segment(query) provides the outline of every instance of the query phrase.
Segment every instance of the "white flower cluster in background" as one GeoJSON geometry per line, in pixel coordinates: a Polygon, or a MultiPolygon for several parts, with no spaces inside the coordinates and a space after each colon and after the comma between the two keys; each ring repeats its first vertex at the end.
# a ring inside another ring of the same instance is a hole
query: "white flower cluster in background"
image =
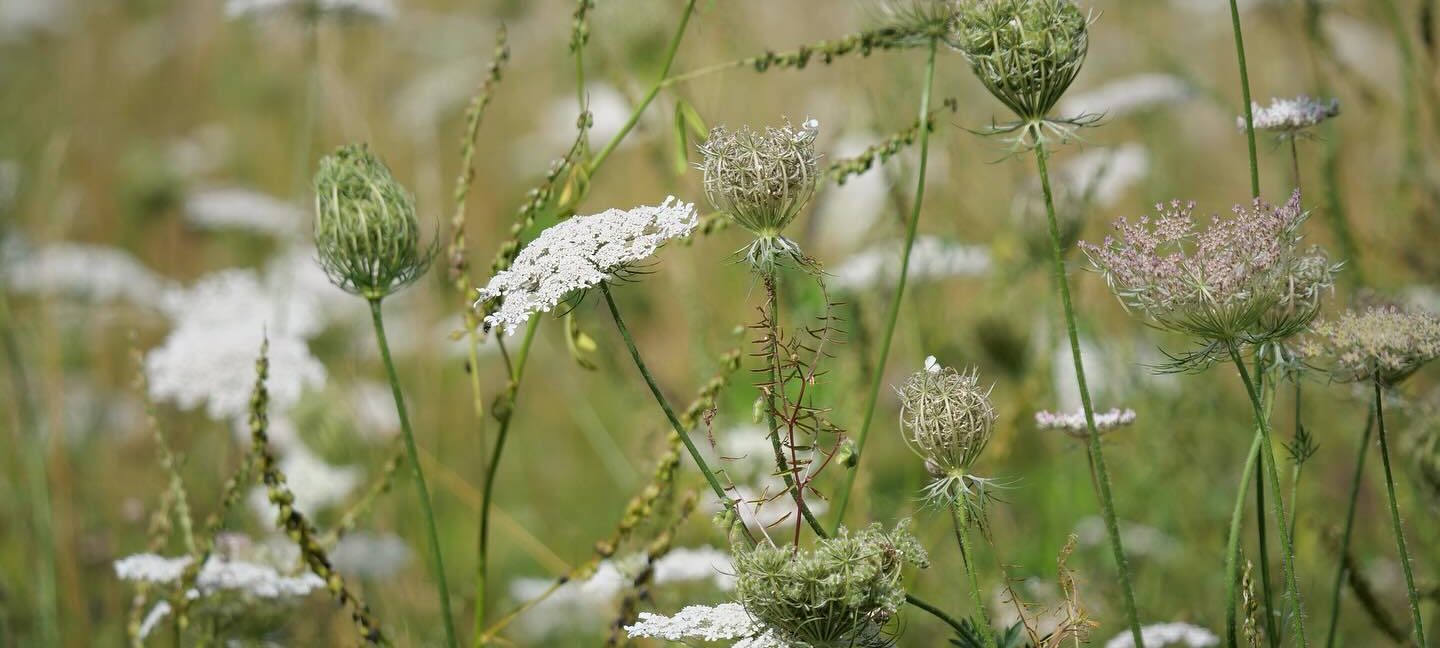
{"type": "Polygon", "coordinates": [[[1101,207],[1109,207],[1118,202],[1126,190],[1145,178],[1150,168],[1150,157],[1143,144],[1129,143],[1115,148],[1093,148],[1077,155],[1058,168],[1056,174],[1058,183],[1067,190],[1072,199],[1084,198],[1101,207]]]}
{"type": "Polygon", "coordinates": [[[15,244],[13,253],[6,251],[4,272],[7,288],[15,293],[85,299],[97,302],[125,301],[148,307],[159,307],[166,292],[170,287],[168,281],[157,275],[129,253],[117,248],[75,243],[58,243],[32,250],[25,250],[23,245],[15,244]]]}
{"type": "MultiPolygon", "coordinates": [[[[580,627],[610,612],[614,601],[629,587],[634,575],[644,564],[644,555],[633,555],[617,560],[601,561],[591,578],[567,582],[519,618],[521,631],[533,640],[574,627],[580,627]]],[[[726,591],[734,588],[734,569],[728,554],[708,545],[697,548],[675,548],[654,563],[651,583],[658,586],[709,581],[717,590],[726,591]]],[[[542,595],[554,585],[554,578],[523,578],[512,581],[509,591],[512,598],[519,601],[532,600],[542,595]]]]}
{"type": "MultiPolygon", "coordinates": [[[[1043,430],[1058,430],[1073,436],[1084,437],[1088,435],[1083,409],[1072,412],[1062,412],[1038,411],[1035,415],[1036,425],[1043,430]]],[[[1112,408],[1108,412],[1094,412],[1094,421],[1097,432],[1102,433],[1120,427],[1127,426],[1133,423],[1136,417],[1135,410],[1112,408]]]]}
{"type": "Polygon", "coordinates": [[[227,0],[225,7],[226,15],[231,18],[259,15],[281,11],[313,7],[323,14],[371,18],[381,20],[391,19],[397,14],[392,0],[227,0]]]}
{"type": "Polygon", "coordinates": [[[641,612],[636,623],[625,628],[629,636],[663,639],[670,641],[685,642],[689,640],[710,641],[735,640],[731,648],[785,648],[790,645],[777,638],[773,631],[756,622],[739,603],[726,603],[714,606],[694,605],[684,608],[671,617],[648,612],[641,612]]]}
{"type": "MultiPolygon", "coordinates": [[[[1181,647],[1188,648],[1206,648],[1219,645],[1219,638],[1208,629],[1181,622],[1154,624],[1142,627],[1141,632],[1144,645],[1151,648],[1181,647]]],[[[1106,642],[1105,648],[1134,648],[1135,644],[1133,634],[1128,630],[1106,642]]]]}
{"type": "Polygon", "coordinates": [[[538,312],[548,312],[571,293],[592,287],[611,278],[611,273],[649,258],[664,242],[689,235],[698,222],[693,204],[680,202],[671,196],[657,206],[643,206],[628,210],[611,209],[597,215],[573,217],[547,229],[521,251],[510,269],[498,272],[480,292],[480,301],[503,297],[498,311],[486,317],[486,326],[502,327],[508,336],[538,312]]]}
{"type": "MultiPolygon", "coordinates": [[[[232,560],[213,555],[197,573],[194,589],[186,594],[191,599],[222,592],[232,592],[257,598],[270,599],[304,596],[325,586],[324,580],[311,573],[295,576],[285,576],[271,566],[242,560],[232,560]]],[[[154,584],[175,584],[179,582],[185,570],[194,560],[189,556],[170,558],[148,553],[128,556],[115,562],[114,567],[117,577],[121,580],[154,584]]]]}
{"type": "MultiPolygon", "coordinates": [[[[1332,99],[1327,102],[1302,95],[1294,98],[1272,98],[1268,107],[1252,102],[1252,111],[1255,130],[1293,134],[1316,125],[1339,114],[1340,108],[1338,99],[1332,99]]],[[[1237,117],[1237,127],[1243,131],[1246,127],[1245,117],[1242,115],[1237,117]]]]}
{"type": "MultiPolygon", "coordinates": [[[[268,385],[274,413],[282,414],[297,402],[304,390],[322,387],[328,372],[310,352],[307,340],[317,334],[329,320],[346,311],[327,303],[339,290],[328,284],[307,280],[307,272],[295,267],[296,272],[273,272],[264,278],[250,270],[224,270],[205,276],[189,288],[169,290],[162,301],[162,310],[171,317],[174,327],[164,343],[148,353],[145,364],[152,398],[173,403],[185,410],[205,405],[208,416],[217,420],[244,418],[255,379],[253,368],[263,338],[269,338],[271,371],[268,385]]],[[[282,256],[277,267],[290,268],[303,251],[282,256]]],[[[308,272],[319,272],[311,261],[308,272]]]]}
{"type": "Polygon", "coordinates": [[[290,203],[260,192],[239,188],[214,188],[194,192],[185,200],[184,209],[187,222],[202,229],[211,230],[239,230],[283,239],[295,236],[301,231],[302,225],[309,225],[309,216],[305,211],[290,203]]]}
{"type": "MultiPolygon", "coordinates": [[[[916,239],[912,248],[908,276],[913,281],[931,280],[954,277],[966,277],[984,274],[991,268],[991,257],[988,249],[982,246],[954,244],[937,237],[922,235],[916,239]]],[[[832,286],[844,290],[854,290],[876,285],[892,285],[899,277],[903,242],[895,241],[878,245],[853,255],[831,271],[834,276],[832,286]]]]}
{"type": "MultiPolygon", "coordinates": [[[[1123,545],[1132,556],[1140,556],[1164,560],[1175,557],[1183,548],[1183,544],[1173,536],[1158,528],[1140,523],[1123,520],[1119,523],[1123,545]]],[[[1096,548],[1105,546],[1109,538],[1105,523],[1099,516],[1091,515],[1083,518],[1077,522],[1074,531],[1080,547],[1096,548]]]]}
{"type": "Polygon", "coordinates": [[[1060,105],[1058,113],[1066,116],[1101,115],[1108,117],[1117,117],[1150,108],[1182,102],[1193,96],[1194,91],[1184,80],[1172,75],[1157,73],[1147,73],[1122,78],[1088,90],[1071,94],[1060,105]]]}

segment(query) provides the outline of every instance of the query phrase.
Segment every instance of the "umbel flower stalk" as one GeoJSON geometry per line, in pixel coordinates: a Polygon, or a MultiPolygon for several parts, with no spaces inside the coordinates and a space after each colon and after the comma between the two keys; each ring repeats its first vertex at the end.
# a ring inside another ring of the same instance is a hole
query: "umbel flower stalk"
{"type": "MultiPolygon", "coordinates": [[[[1372,383],[1374,398],[1372,405],[1387,489],[1387,499],[1393,531],[1405,578],[1410,607],[1413,637],[1421,647],[1426,644],[1418,598],[1394,490],[1383,407],[1383,392],[1396,386],[1424,365],[1440,356],[1440,318],[1430,314],[1406,312],[1396,308],[1380,306],[1361,312],[1348,312],[1333,321],[1318,324],[1302,350],[1308,357],[1326,365],[1332,377],[1339,382],[1372,383]]],[[[1349,546],[1342,546],[1342,559],[1349,546]]],[[[1332,625],[1336,613],[1332,608],[1332,625]]]]}
{"type": "Polygon", "coordinates": [[[1054,277],[1065,318],[1076,379],[1088,433],[1087,449],[1101,510],[1120,577],[1124,608],[1135,646],[1145,647],[1129,570],[1114,510],[1111,486],[1084,371],[1074,310],[1066,273],[1063,247],[1048,171],[1047,131],[1060,133],[1062,141],[1069,138],[1075,128],[1094,124],[1095,118],[1080,117],[1057,121],[1048,115],[1078,74],[1088,51],[1088,27],[1091,20],[1070,0],[976,0],[961,9],[951,44],[964,54],[980,82],[1019,119],[1012,125],[994,128],[995,133],[1019,132],[1015,144],[1034,150],[1049,227],[1054,277]]]}
{"type": "Polygon", "coordinates": [[[368,300],[378,347],[386,369],[409,460],[415,478],[421,511],[425,521],[432,569],[435,576],[447,645],[452,648],[458,647],[449,598],[449,593],[434,513],[399,380],[386,338],[381,305],[383,299],[418,279],[427,270],[435,248],[433,241],[427,249],[422,242],[413,197],[392,175],[384,163],[363,145],[346,145],[322,160],[315,181],[316,209],[315,238],[321,267],[334,285],[368,300]]]}

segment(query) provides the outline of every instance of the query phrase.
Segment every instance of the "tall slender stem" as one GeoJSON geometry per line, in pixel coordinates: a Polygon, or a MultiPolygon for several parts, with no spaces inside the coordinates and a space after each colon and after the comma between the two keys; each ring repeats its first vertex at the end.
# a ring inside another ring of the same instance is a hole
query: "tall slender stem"
{"type": "Polygon", "coordinates": [[[480,524],[477,542],[476,593],[475,626],[472,644],[477,647],[485,645],[488,639],[484,632],[487,601],[487,585],[489,566],[489,536],[492,505],[496,476],[513,418],[514,406],[539,321],[538,317],[529,320],[516,357],[510,364],[510,372],[506,395],[508,400],[505,406],[497,409],[496,414],[500,421],[493,450],[484,470],[484,485],[481,493],[480,524]]]}
{"type": "Polygon", "coordinates": [[[832,533],[841,526],[854,484],[859,472],[885,373],[886,364],[892,343],[906,284],[912,249],[915,241],[926,185],[929,142],[931,127],[930,107],[938,39],[932,38],[929,45],[919,112],[921,125],[919,133],[920,147],[920,158],[915,196],[906,230],[906,234],[896,286],[887,316],[887,322],[878,357],[873,367],[874,374],[867,399],[861,426],[856,437],[855,454],[856,463],[848,472],[844,486],[838,493],[832,533]]]}
{"type": "Polygon", "coordinates": [[[1295,136],[1287,136],[1292,165],[1292,175],[1294,186],[1298,191],[1302,188],[1300,165],[1298,157],[1298,149],[1295,136]]]}
{"type": "Polygon", "coordinates": [[[1423,628],[1419,602],[1397,503],[1388,451],[1388,444],[1383,412],[1383,398],[1381,384],[1377,379],[1374,383],[1374,403],[1379,445],[1387,490],[1387,498],[1392,526],[1402,567],[1405,577],[1413,626],[1413,636],[1417,646],[1427,646],[1423,628]]]}
{"type": "Polygon", "coordinates": [[[457,643],[449,598],[449,593],[435,519],[418,452],[396,370],[390,352],[384,327],[380,299],[370,299],[369,303],[378,345],[387,373],[409,459],[416,482],[422,514],[426,522],[432,569],[435,573],[437,593],[439,597],[447,643],[450,648],[457,648],[457,643]]]}
{"type": "Polygon", "coordinates": [[[986,648],[996,648],[995,637],[979,586],[977,571],[977,562],[968,539],[968,515],[965,507],[962,503],[956,502],[950,506],[954,531],[968,578],[972,602],[982,623],[980,629],[986,648]]]}
{"type": "Polygon", "coordinates": [[[1260,197],[1260,185],[1256,143],[1253,119],[1253,106],[1239,12],[1236,0],[1229,0],[1234,38],[1238,62],[1242,93],[1243,111],[1248,150],[1252,197],[1260,197]]]}
{"type": "Polygon", "coordinates": [[[1326,648],[1334,648],[1339,615],[1340,601],[1346,570],[1344,557],[1348,554],[1363,472],[1365,459],[1375,419],[1374,403],[1367,412],[1366,422],[1359,447],[1355,453],[1356,462],[1351,484],[1344,527],[1338,555],[1336,573],[1331,595],[1330,617],[1326,643],[1326,648]]]}
{"type": "Polygon", "coordinates": [[[1087,383],[1082,359],[1075,314],[1065,269],[1064,255],[1048,172],[1047,159],[1049,155],[1043,139],[1036,142],[1035,154],[1048,221],[1055,283],[1060,293],[1076,380],[1088,432],[1087,452],[1102,513],[1119,574],[1126,614],[1136,648],[1145,648],[1134,597],[1132,581],[1114,509],[1110,482],[1098,431],[1094,421],[1094,411],[1087,383]]]}
{"type": "Polygon", "coordinates": [[[306,12],[303,22],[303,52],[305,71],[305,82],[293,150],[294,178],[294,196],[298,199],[304,195],[309,184],[310,160],[321,94],[322,93],[319,67],[319,32],[318,17],[312,12],[306,12]]]}
{"type": "Polygon", "coordinates": [[[37,624],[37,643],[46,646],[60,646],[59,617],[56,589],[56,547],[48,464],[49,459],[48,444],[40,427],[22,357],[7,299],[0,294],[0,342],[4,346],[20,427],[20,438],[16,439],[24,449],[25,457],[23,462],[27,489],[31,494],[31,509],[35,543],[36,571],[34,575],[34,590],[37,624]]]}
{"type": "Polygon", "coordinates": [[[1243,528],[1244,510],[1252,476],[1256,474],[1263,435],[1257,428],[1242,473],[1229,528],[1226,555],[1226,584],[1227,590],[1226,613],[1226,647],[1237,648],[1237,627],[1238,589],[1240,581],[1240,571],[1241,537],[1243,528]]]}
{"type": "MultiPolygon", "coordinates": [[[[1258,559],[1260,570],[1260,579],[1265,611],[1265,630],[1268,641],[1272,647],[1278,646],[1280,637],[1274,626],[1274,608],[1269,567],[1268,546],[1268,535],[1266,531],[1266,519],[1264,471],[1265,457],[1261,456],[1256,468],[1255,487],[1258,559]]],[[[1275,392],[1273,385],[1268,390],[1258,354],[1254,364],[1258,386],[1267,419],[1271,414],[1275,392]]],[[[1278,491],[1274,497],[1279,498],[1278,491]]]]}
{"type": "MultiPolygon", "coordinates": [[[[777,390],[782,388],[779,348],[779,302],[776,272],[772,266],[763,279],[767,297],[764,317],[767,323],[766,358],[769,374],[769,388],[766,392],[766,412],[768,435],[771,442],[776,467],[796,504],[797,514],[812,527],[820,528],[820,524],[804,501],[803,486],[798,486],[793,475],[794,459],[786,460],[783,445],[780,439],[780,428],[777,415],[777,390]]],[[[796,519],[795,536],[797,547],[802,526],[796,519]]],[[[794,449],[792,438],[790,444],[793,455],[794,449]]]]}
{"type": "Polygon", "coordinates": [[[1295,611],[1292,616],[1295,635],[1303,648],[1309,644],[1304,629],[1304,609],[1296,573],[1294,549],[1286,521],[1283,500],[1279,495],[1280,486],[1268,419],[1254,384],[1240,354],[1239,348],[1232,341],[1228,349],[1243,382],[1251,402],[1256,422],[1264,437],[1262,443],[1264,466],[1271,490],[1276,494],[1274,505],[1275,517],[1278,523],[1284,553],[1282,565],[1286,582],[1286,592],[1295,611]]]}

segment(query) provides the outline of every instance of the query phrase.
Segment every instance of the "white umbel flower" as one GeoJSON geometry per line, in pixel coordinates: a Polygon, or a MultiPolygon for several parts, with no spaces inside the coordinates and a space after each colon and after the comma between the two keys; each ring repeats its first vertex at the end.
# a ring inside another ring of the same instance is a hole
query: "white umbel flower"
{"type": "Polygon", "coordinates": [[[227,0],[225,7],[226,16],[233,19],[267,14],[280,11],[312,8],[320,13],[348,17],[360,17],[381,20],[389,20],[395,16],[396,10],[392,0],[227,0]]]}
{"type": "MultiPolygon", "coordinates": [[[[1063,412],[1039,411],[1035,413],[1036,426],[1043,430],[1058,430],[1072,436],[1086,437],[1088,433],[1083,409],[1072,412],[1063,412]]],[[[1130,425],[1136,418],[1135,410],[1112,408],[1108,412],[1094,412],[1094,420],[1097,432],[1103,433],[1116,428],[1130,425]]]]}
{"type": "MultiPolygon", "coordinates": [[[[325,586],[324,581],[311,573],[295,576],[285,576],[270,565],[238,560],[229,560],[213,555],[196,576],[195,588],[186,594],[188,598],[195,599],[207,595],[224,592],[234,592],[257,598],[272,599],[304,596],[325,586]]],[[[169,558],[152,554],[136,554],[116,561],[114,567],[118,578],[125,581],[155,584],[173,584],[179,582],[185,570],[194,560],[188,556],[169,558]]]]}
{"type": "MultiPolygon", "coordinates": [[[[1294,98],[1273,98],[1268,106],[1252,103],[1254,129],[1284,134],[1294,134],[1340,114],[1339,100],[1331,98],[1328,102],[1302,95],[1294,98]]],[[[1243,131],[1246,127],[1244,115],[1242,115],[1237,118],[1237,127],[1243,131]]]]}
{"type": "MultiPolygon", "coordinates": [[[[1219,638],[1208,629],[1181,622],[1155,624],[1142,627],[1141,632],[1145,646],[1152,648],[1163,648],[1167,647],[1178,648],[1206,648],[1219,645],[1219,638]]],[[[1133,648],[1135,645],[1132,633],[1127,631],[1113,638],[1105,644],[1105,648],[1133,648]]]]}
{"type": "Polygon", "coordinates": [[[241,188],[227,187],[197,191],[187,198],[184,205],[186,220],[196,227],[207,230],[239,230],[283,239],[297,235],[301,229],[301,224],[309,224],[309,215],[303,210],[290,203],[260,192],[241,188]]]}
{"type": "Polygon", "coordinates": [[[114,562],[114,569],[118,578],[125,581],[158,584],[169,583],[178,581],[185,569],[194,560],[189,556],[171,558],[149,553],[130,555],[114,562]]]}
{"type": "Polygon", "coordinates": [[[484,319],[487,327],[502,326],[508,336],[538,312],[548,312],[573,292],[589,288],[610,279],[613,272],[646,259],[667,241],[689,235],[698,222],[693,204],[680,202],[671,196],[658,206],[643,206],[628,210],[612,209],[596,215],[571,218],[547,229],[521,251],[510,269],[497,273],[479,293],[481,302],[495,298],[503,298],[498,310],[484,319]]]}
{"type": "MultiPolygon", "coordinates": [[[[952,277],[965,277],[981,275],[987,272],[992,265],[989,250],[982,246],[955,244],[933,236],[918,236],[912,248],[908,276],[913,281],[933,280],[952,277]]],[[[832,271],[834,278],[832,285],[843,290],[854,290],[876,285],[893,285],[899,276],[902,244],[896,241],[872,247],[850,257],[832,271]]]]}
{"type": "Polygon", "coordinates": [[[1147,73],[1122,78],[1086,91],[1075,93],[1063,100],[1058,111],[1060,114],[1073,115],[1095,114],[1113,118],[1155,107],[1181,102],[1191,97],[1194,93],[1190,85],[1178,77],[1160,73],[1147,73]]]}
{"type": "Polygon", "coordinates": [[[739,603],[725,603],[714,606],[693,605],[685,607],[673,616],[667,616],[646,612],[641,612],[636,623],[625,628],[629,636],[664,639],[671,641],[684,641],[689,640],[714,641],[737,640],[731,648],[787,648],[789,644],[778,639],[772,631],[755,621],[739,603]]]}
{"type": "Polygon", "coordinates": [[[16,293],[85,299],[97,302],[124,301],[150,307],[158,306],[169,285],[168,281],[153,272],[128,252],[112,247],[72,243],[59,243],[28,251],[16,244],[14,252],[5,255],[3,272],[8,290],[16,293]]]}

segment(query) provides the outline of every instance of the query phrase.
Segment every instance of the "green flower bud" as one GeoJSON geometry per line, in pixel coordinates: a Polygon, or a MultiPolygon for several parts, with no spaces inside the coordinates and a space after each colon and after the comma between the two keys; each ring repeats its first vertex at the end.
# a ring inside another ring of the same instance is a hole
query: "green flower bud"
{"type": "Polygon", "coordinates": [[[1087,30],[1090,19],[1070,0],[965,0],[948,41],[966,57],[976,75],[991,93],[1025,122],[1042,122],[1079,73],[1088,50],[1087,30]]]}
{"type": "Polygon", "coordinates": [[[435,249],[434,242],[427,246],[422,243],[413,197],[392,175],[388,168],[365,145],[345,145],[321,160],[315,179],[316,211],[314,235],[321,267],[335,286],[370,300],[382,299],[418,279],[428,268],[435,249]]]}

